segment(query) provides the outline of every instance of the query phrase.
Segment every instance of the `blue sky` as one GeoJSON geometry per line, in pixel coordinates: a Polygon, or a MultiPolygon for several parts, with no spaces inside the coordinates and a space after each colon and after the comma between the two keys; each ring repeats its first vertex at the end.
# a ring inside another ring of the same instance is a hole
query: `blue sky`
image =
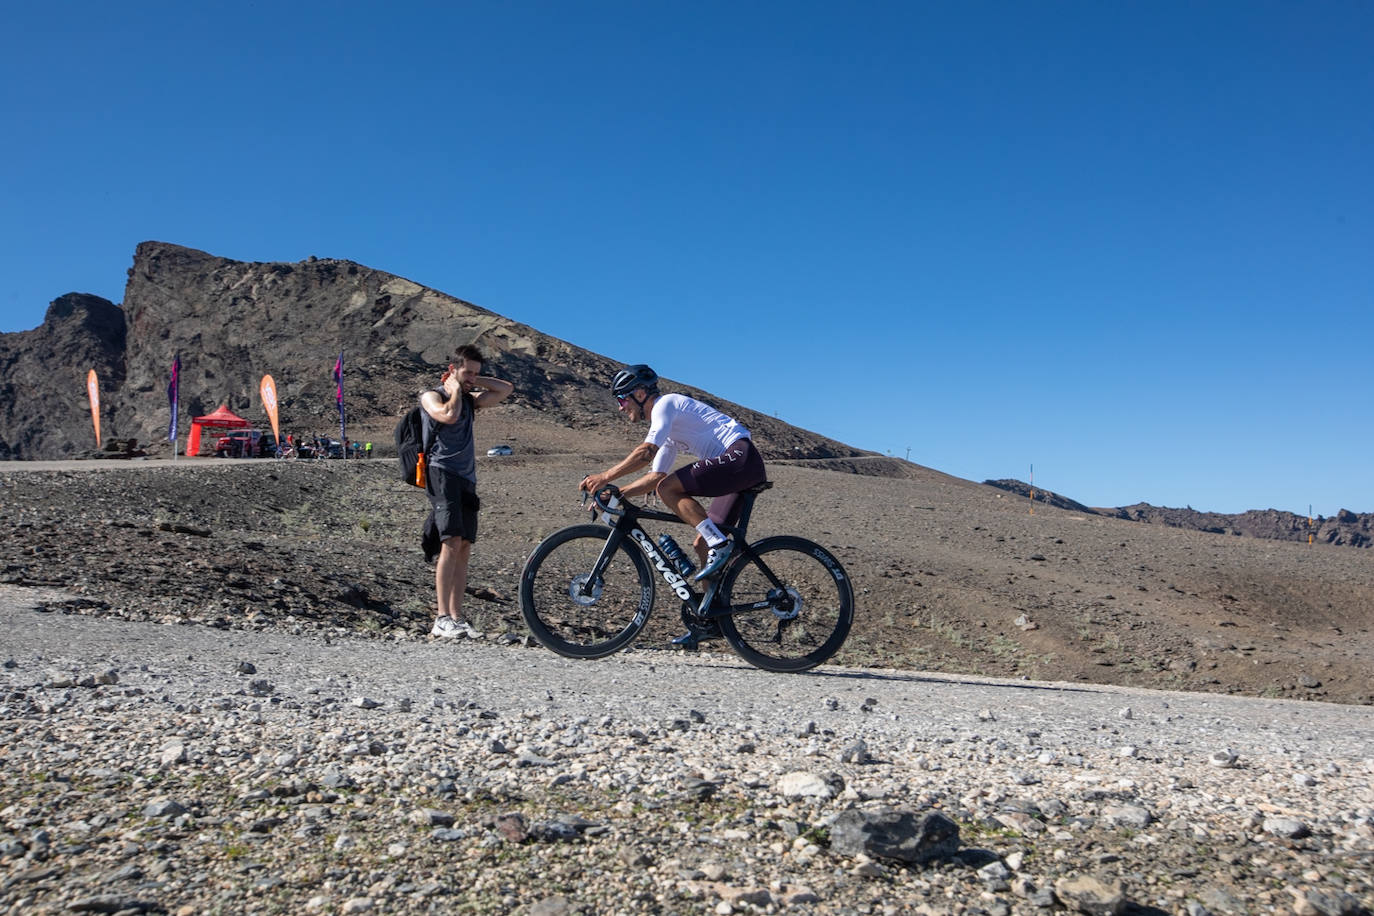
{"type": "Polygon", "coordinates": [[[1228,512],[1256,508],[1374,511],[1374,421],[1368,363],[1374,323],[1374,5],[1364,2],[817,3],[813,2],[83,3],[57,1],[0,7],[0,116],[7,129],[0,150],[0,332],[36,328],[52,298],[76,290],[119,301],[136,243],[155,238],[246,261],[341,257],[405,276],[616,359],[649,362],[666,375],[838,439],[971,479],[1017,477],[1098,506],[1150,503],[1228,512]]]}

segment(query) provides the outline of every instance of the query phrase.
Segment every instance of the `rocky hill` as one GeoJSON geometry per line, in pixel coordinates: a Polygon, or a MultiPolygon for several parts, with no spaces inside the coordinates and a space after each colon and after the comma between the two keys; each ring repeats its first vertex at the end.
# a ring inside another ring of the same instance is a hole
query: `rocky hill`
{"type": "MultiPolygon", "coordinates": [[[[41,328],[0,336],[0,459],[49,459],[84,455],[94,445],[83,380],[91,367],[101,376],[104,436],[138,439],[153,455],[169,454],[166,386],[174,354],[181,354],[181,425],[183,440],[190,419],[222,404],[257,423],[267,423],[257,393],[261,376],[271,373],[277,385],[283,431],[326,434],[338,428],[331,369],[340,350],[345,352],[347,409],[351,436],[388,442],[395,419],[463,343],[475,343],[488,355],[494,371],[516,383],[513,409],[528,411],[550,426],[550,448],[560,429],[603,427],[621,437],[627,432],[610,407],[605,386],[618,365],[611,360],[464,301],[397,276],[345,260],[311,258],[299,263],[241,262],[153,240],[137,246],[121,308],[99,297],[72,293],[54,301],[41,328]]],[[[871,455],[707,394],[749,426],[767,457],[850,458],[871,455]]],[[[696,394],[706,393],[665,380],[665,388],[696,394]]]]}
{"type": "Polygon", "coordinates": [[[1314,543],[1367,548],[1374,546],[1374,513],[1357,513],[1342,509],[1333,517],[1315,517],[1309,521],[1308,517],[1274,509],[1254,510],[1236,514],[1223,514],[1197,511],[1190,508],[1163,508],[1141,503],[1112,510],[1099,510],[1118,518],[1221,534],[1304,542],[1311,538],[1314,543]]]}
{"type": "Polygon", "coordinates": [[[1255,510],[1234,514],[1202,512],[1189,508],[1165,508],[1143,503],[1117,508],[1093,508],[1050,491],[1031,487],[1028,483],[1012,479],[983,481],[989,485],[1047,505],[1066,510],[1201,532],[1267,539],[1317,543],[1365,548],[1374,547],[1374,513],[1358,513],[1343,509],[1331,518],[1319,516],[1312,518],[1274,509],[1255,510]]]}
{"type": "Polygon", "coordinates": [[[124,312],[105,298],[72,292],[51,302],[42,327],[24,332],[0,334],[0,459],[67,456],[94,444],[86,390],[86,374],[94,368],[100,380],[103,400],[123,387],[125,376],[126,326],[124,312]]]}
{"type": "Polygon", "coordinates": [[[1013,479],[985,480],[986,485],[1010,492],[1027,499],[1028,503],[1049,505],[1057,508],[1089,514],[1098,514],[1096,510],[1076,501],[1042,488],[1036,488],[1025,482],[1013,479]]]}

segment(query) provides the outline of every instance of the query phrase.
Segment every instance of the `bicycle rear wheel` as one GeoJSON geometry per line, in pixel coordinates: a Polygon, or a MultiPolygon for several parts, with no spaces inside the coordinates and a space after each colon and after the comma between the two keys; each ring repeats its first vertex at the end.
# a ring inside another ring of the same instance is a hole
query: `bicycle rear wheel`
{"type": "Polygon", "coordinates": [[[599,525],[578,525],[556,532],[541,543],[530,556],[521,575],[519,592],[522,614],[529,629],[539,643],[558,654],[574,658],[600,658],[626,647],[643,629],[654,599],[654,583],[645,557],[623,539],[597,577],[592,573],[614,529],[599,525]]]}
{"type": "Polygon", "coordinates": [[[831,658],[842,646],[852,626],[854,609],[853,592],[847,575],[836,558],[817,544],[799,537],[781,536],[765,538],[752,546],[757,560],[741,553],[724,572],[718,601],[736,608],[765,601],[769,606],[718,617],[723,637],[742,658],[759,668],[777,672],[800,672],[816,666],[831,658]],[[762,571],[765,566],[781,584],[781,589],[762,571]]]}

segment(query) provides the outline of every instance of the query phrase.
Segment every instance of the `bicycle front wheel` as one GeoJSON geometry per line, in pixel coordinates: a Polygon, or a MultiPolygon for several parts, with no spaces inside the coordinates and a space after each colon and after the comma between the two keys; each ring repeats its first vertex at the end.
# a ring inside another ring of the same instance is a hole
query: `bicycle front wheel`
{"type": "Polygon", "coordinates": [[[761,669],[778,672],[800,672],[827,661],[841,648],[852,626],[854,609],[853,592],[847,575],[834,555],[807,539],[789,536],[765,538],[751,547],[756,557],[740,554],[723,574],[719,600],[737,610],[718,619],[725,639],[742,658],[761,669]]]}
{"type": "Polygon", "coordinates": [[[654,600],[654,583],[645,557],[625,540],[598,566],[614,528],[598,525],[578,525],[556,532],[541,543],[529,557],[521,576],[519,593],[523,618],[537,642],[560,655],[575,658],[601,658],[628,646],[643,628],[654,600]]]}

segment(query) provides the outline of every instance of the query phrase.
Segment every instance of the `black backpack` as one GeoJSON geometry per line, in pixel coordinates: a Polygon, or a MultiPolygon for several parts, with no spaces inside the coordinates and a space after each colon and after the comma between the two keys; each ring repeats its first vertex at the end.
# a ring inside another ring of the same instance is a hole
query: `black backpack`
{"type": "Polygon", "coordinates": [[[417,480],[416,470],[420,455],[429,451],[429,443],[425,436],[424,410],[417,405],[406,413],[395,427],[394,437],[399,465],[399,477],[402,482],[415,486],[422,486],[417,480]]]}

